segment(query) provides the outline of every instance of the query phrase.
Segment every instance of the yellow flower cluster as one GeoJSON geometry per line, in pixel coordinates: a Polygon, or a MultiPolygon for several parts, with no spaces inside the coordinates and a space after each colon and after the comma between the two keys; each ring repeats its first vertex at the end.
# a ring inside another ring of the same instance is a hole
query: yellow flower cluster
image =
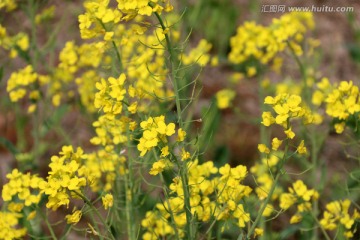
{"type": "MultiPolygon", "coordinates": [[[[271,187],[273,184],[273,178],[271,174],[277,170],[277,166],[283,154],[282,152],[277,152],[267,157],[262,159],[260,163],[255,163],[255,165],[249,169],[252,174],[253,174],[256,179],[256,185],[255,191],[257,195],[260,200],[265,200],[271,187]]],[[[273,197],[272,195],[272,200],[276,200],[282,191],[281,187],[277,187],[274,192],[273,197]]],[[[271,213],[273,208],[270,204],[263,215],[268,217],[271,213]]]]}
{"type": "Polygon", "coordinates": [[[197,64],[202,67],[206,66],[210,60],[211,56],[210,58],[209,51],[210,51],[212,47],[211,43],[207,42],[205,39],[201,39],[197,46],[194,48],[192,48],[188,54],[183,54],[179,56],[181,61],[184,65],[197,64]]]}
{"type": "Polygon", "coordinates": [[[78,148],[76,152],[74,151],[72,146],[63,146],[62,151],[59,156],[55,156],[51,157],[51,163],[49,164],[50,170],[46,179],[47,180],[42,180],[39,184],[39,188],[41,192],[48,196],[48,201],[46,205],[47,208],[50,208],[55,211],[62,205],[69,206],[71,195],[73,193],[80,193],[82,188],[86,185],[86,178],[81,175],[84,175],[85,170],[80,168],[81,159],[85,158],[82,148],[78,148]]]}
{"type": "Polygon", "coordinates": [[[9,182],[3,186],[2,193],[2,197],[5,202],[11,202],[15,197],[19,199],[25,206],[29,206],[33,204],[38,204],[40,200],[41,196],[39,193],[39,182],[43,179],[34,175],[30,175],[30,173],[24,174],[18,171],[18,169],[14,169],[11,173],[6,176],[9,180],[9,182]]]}
{"type": "MultiPolygon", "coordinates": [[[[197,160],[188,162],[189,184],[191,213],[196,216],[199,221],[203,223],[208,223],[213,217],[220,221],[235,219],[238,227],[244,228],[246,223],[250,221],[250,214],[247,213],[242,202],[246,196],[247,198],[253,189],[240,183],[247,177],[247,168],[241,165],[232,168],[227,164],[220,168],[216,168],[211,161],[199,165],[197,160]]],[[[184,206],[184,192],[182,182],[179,177],[175,177],[172,184],[170,185],[171,197],[162,204],[157,204],[155,210],[147,212],[145,217],[142,221],[142,225],[146,231],[143,236],[143,239],[148,240],[157,239],[160,237],[170,236],[175,234],[175,230],[171,222],[173,219],[180,236],[184,235],[184,227],[186,223],[186,218],[184,206]]],[[[257,231],[260,234],[259,228],[257,231]]]]}
{"type": "Polygon", "coordinates": [[[15,227],[19,224],[19,220],[22,216],[23,215],[21,213],[17,213],[7,212],[0,211],[0,239],[8,240],[25,238],[26,232],[26,228],[17,228],[15,227]]]}
{"type": "Polygon", "coordinates": [[[16,0],[1,0],[0,3],[0,9],[5,8],[7,9],[5,10],[9,12],[14,10],[18,7],[17,6],[16,0]]]}
{"type": "Polygon", "coordinates": [[[276,57],[278,53],[283,52],[289,43],[289,45],[297,55],[302,55],[302,49],[300,45],[307,30],[314,27],[314,21],[311,13],[307,12],[294,12],[285,14],[279,18],[273,19],[273,22],[267,27],[259,25],[254,22],[247,22],[242,26],[237,29],[237,34],[230,39],[231,52],[228,57],[230,62],[236,64],[242,63],[252,58],[259,60],[262,64],[266,64],[276,57]]]}
{"type": "Polygon", "coordinates": [[[231,101],[235,98],[236,92],[230,89],[225,89],[221,90],[216,93],[217,107],[220,109],[225,109],[230,107],[231,105],[231,101]]]}
{"type": "Polygon", "coordinates": [[[139,141],[139,145],[138,143],[137,148],[140,152],[140,156],[143,156],[154,147],[158,146],[159,142],[167,143],[167,137],[169,137],[175,134],[175,124],[173,123],[166,124],[165,121],[165,116],[161,116],[152,118],[153,117],[149,117],[146,121],[141,121],[140,125],[143,131],[144,131],[142,136],[139,141]]]}
{"type": "Polygon", "coordinates": [[[128,15],[124,18],[126,19],[130,19],[136,16],[137,14],[150,16],[153,12],[157,12],[160,14],[163,10],[167,12],[172,11],[173,7],[170,3],[170,1],[168,0],[117,0],[118,4],[118,8],[124,13],[128,15]]]}
{"type": "MultiPolygon", "coordinates": [[[[19,52],[26,52],[29,48],[29,38],[27,34],[22,32],[20,32],[13,36],[9,36],[5,27],[0,24],[0,47],[4,48],[6,50],[10,51],[10,58],[14,58],[18,56],[19,52]]],[[[0,3],[0,10],[1,8],[1,1],[0,3]]]]}
{"type": "Polygon", "coordinates": [[[42,12],[41,12],[35,16],[35,22],[36,24],[40,24],[41,23],[49,20],[54,18],[55,12],[55,5],[53,5],[49,7],[42,10],[42,12]]]}
{"type": "MultiPolygon", "coordinates": [[[[11,102],[16,102],[25,97],[27,90],[26,88],[30,85],[34,84],[38,79],[38,74],[34,73],[33,69],[31,65],[28,65],[28,66],[21,70],[17,72],[12,73],[7,83],[7,92],[9,92],[11,102]]],[[[37,98],[33,99],[36,100],[39,98],[39,92],[36,93],[38,94],[34,94],[35,92],[29,95],[32,95],[37,98]]]]}
{"type": "Polygon", "coordinates": [[[323,218],[320,221],[321,226],[328,230],[334,230],[342,225],[345,230],[343,235],[348,239],[352,239],[356,230],[356,221],[360,219],[360,213],[356,210],[353,212],[352,217],[349,213],[349,209],[352,202],[348,199],[343,200],[330,202],[326,205],[326,209],[323,214],[323,218]]]}
{"type": "MultiPolygon", "coordinates": [[[[75,78],[75,74],[81,70],[88,69],[96,69],[100,64],[104,56],[103,43],[91,43],[89,44],[85,43],[79,46],[75,45],[74,41],[68,41],[65,45],[59,55],[59,63],[50,76],[48,95],[52,100],[53,106],[59,106],[62,99],[70,98],[74,95],[72,83],[75,78]]],[[[86,101],[90,95],[94,95],[95,90],[94,85],[94,81],[85,78],[86,74],[86,71],[80,79],[76,81],[81,96],[82,104],[88,109],[93,110],[93,104],[89,102],[91,100],[86,101]]],[[[93,98],[92,96],[91,102],[93,102],[93,98]]]]}
{"type": "Polygon", "coordinates": [[[217,206],[215,210],[215,217],[219,220],[225,220],[231,218],[237,219],[237,225],[241,228],[245,227],[245,223],[250,222],[250,214],[245,211],[242,203],[240,203],[244,198],[249,196],[252,191],[252,189],[248,186],[240,184],[244,180],[248,173],[246,167],[242,165],[236,166],[238,167],[231,168],[229,164],[225,164],[224,166],[219,169],[220,177],[213,180],[216,187],[217,194],[215,200],[217,206]]]}
{"type": "Polygon", "coordinates": [[[93,38],[99,36],[103,36],[109,38],[114,33],[110,31],[106,31],[105,25],[118,23],[121,19],[122,15],[120,11],[116,9],[108,8],[109,0],[96,0],[94,1],[85,1],[84,5],[86,12],[85,14],[81,14],[78,18],[79,22],[79,26],[81,37],[84,39],[88,39],[93,38]]]}
{"type": "Polygon", "coordinates": [[[34,212],[24,211],[24,208],[31,206],[35,206],[39,204],[42,195],[39,190],[39,184],[43,179],[35,175],[30,175],[30,173],[24,174],[18,171],[18,169],[13,169],[12,172],[6,175],[6,178],[9,179],[9,182],[3,185],[2,192],[2,198],[6,206],[6,210],[0,211],[0,239],[18,239],[25,236],[26,232],[27,232],[26,228],[19,228],[15,227],[19,224],[19,219],[23,219],[27,214],[27,220],[30,220],[33,216],[34,212]]]}
{"type": "Polygon", "coordinates": [[[172,11],[172,6],[168,0],[160,0],[162,1],[154,0],[151,1],[147,0],[117,0],[118,4],[118,9],[109,7],[109,0],[96,0],[94,1],[85,1],[84,5],[86,12],[78,17],[81,36],[84,39],[89,39],[102,36],[105,41],[112,41],[115,32],[111,28],[117,23],[124,20],[127,21],[134,18],[138,15],[145,15],[150,16],[154,12],[161,13],[163,10],[168,11],[172,11]]]}
{"type": "Polygon", "coordinates": [[[124,83],[126,79],[126,75],[122,73],[118,78],[109,77],[107,81],[105,79],[101,79],[101,81],[96,83],[96,87],[99,91],[95,94],[95,98],[94,105],[96,109],[102,109],[104,113],[107,113],[115,115],[120,114],[122,110],[123,101],[126,93],[126,89],[124,89],[124,83]]]}
{"type": "Polygon", "coordinates": [[[282,193],[280,196],[280,207],[285,210],[289,209],[292,205],[296,204],[297,206],[297,211],[295,215],[294,214],[290,220],[290,223],[297,223],[301,221],[303,217],[303,214],[305,214],[312,210],[311,205],[311,201],[314,200],[318,199],[319,195],[317,191],[312,189],[308,189],[306,185],[301,180],[297,180],[297,181],[293,183],[292,187],[293,188],[289,187],[289,192],[287,193],[282,193]]]}
{"type": "Polygon", "coordinates": [[[133,130],[134,127],[135,129],[136,123],[130,121],[132,120],[124,116],[118,119],[113,115],[103,115],[98,118],[98,120],[93,123],[93,127],[95,127],[95,131],[97,136],[91,138],[90,142],[95,145],[110,146],[117,145],[121,143],[125,143],[128,139],[126,133],[128,129],[133,130]]]}
{"type": "Polygon", "coordinates": [[[109,191],[113,189],[114,183],[116,176],[125,175],[127,170],[125,165],[126,161],[126,157],[118,155],[113,146],[109,145],[102,149],[86,154],[87,157],[84,160],[80,168],[81,176],[85,176],[91,189],[94,192],[101,190],[109,191]]]}
{"type": "Polygon", "coordinates": [[[360,112],[360,108],[359,87],[354,85],[352,81],[341,81],[338,85],[336,84],[332,85],[327,78],[323,78],[317,85],[318,89],[314,92],[312,97],[312,101],[314,105],[319,106],[323,103],[327,104],[326,105],[326,114],[335,119],[336,119],[335,129],[337,133],[342,133],[345,128],[347,120],[352,116],[360,112]]]}
{"type": "MultiPolygon", "coordinates": [[[[312,122],[314,118],[313,114],[309,110],[309,109],[301,105],[302,100],[300,96],[296,95],[290,95],[285,93],[277,95],[276,97],[266,96],[264,103],[271,106],[275,113],[274,117],[271,112],[267,111],[262,113],[262,124],[267,127],[273,124],[277,124],[282,126],[285,129],[284,132],[289,139],[293,139],[295,137],[295,133],[292,130],[290,124],[291,119],[298,118],[302,118],[304,123],[307,124],[312,122]]],[[[259,150],[262,152],[265,152],[265,150],[263,151],[259,150]]]]}
{"type": "MultiPolygon", "coordinates": [[[[11,101],[16,102],[25,97],[28,92],[31,104],[28,109],[29,113],[35,111],[37,106],[36,103],[41,99],[46,99],[46,97],[50,97],[54,106],[59,106],[62,98],[69,97],[73,97],[74,93],[71,89],[73,88],[70,83],[74,80],[76,72],[81,69],[92,68],[97,68],[99,65],[103,56],[103,51],[98,43],[88,44],[84,44],[80,46],[76,46],[73,42],[67,42],[64,48],[60,53],[59,58],[60,61],[58,65],[50,75],[41,75],[36,73],[31,65],[29,65],[17,72],[12,73],[7,83],[7,92],[9,92],[11,101]],[[47,91],[42,91],[42,87],[47,86],[47,91]]],[[[90,112],[94,110],[93,103],[95,88],[93,79],[88,79],[89,73],[85,72],[83,76],[76,81],[78,86],[81,99],[84,106],[88,108],[90,112]]]]}

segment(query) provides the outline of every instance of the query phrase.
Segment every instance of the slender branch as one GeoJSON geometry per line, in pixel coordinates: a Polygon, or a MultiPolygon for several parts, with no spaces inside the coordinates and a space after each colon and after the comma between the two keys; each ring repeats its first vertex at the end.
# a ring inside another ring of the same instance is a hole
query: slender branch
{"type": "Polygon", "coordinates": [[[57,238],[51,225],[47,218],[39,208],[39,211],[37,211],[41,216],[45,222],[51,235],[52,239],[57,240],[57,238]]]}
{"type": "MultiPolygon", "coordinates": [[[[175,63],[176,59],[170,39],[169,35],[167,32],[168,28],[165,26],[164,22],[159,14],[155,11],[154,13],[159,22],[160,25],[164,33],[167,46],[167,50],[169,54],[170,60],[171,66],[170,64],[170,69],[172,78],[172,82],[174,87],[175,97],[177,112],[178,123],[181,129],[183,127],[182,116],[181,118],[182,112],[179,94],[179,89],[177,81],[177,75],[175,69],[175,63]]],[[[178,164],[180,168],[180,174],[183,187],[184,195],[184,205],[186,216],[187,223],[185,227],[186,229],[185,234],[186,232],[185,238],[189,239],[193,239],[195,233],[192,231],[193,229],[191,222],[192,222],[192,217],[190,201],[190,195],[188,183],[187,169],[186,162],[181,163],[177,158],[178,164]]],[[[149,6],[153,8],[154,4],[150,2],[149,6]]]]}
{"type": "MultiPolygon", "coordinates": [[[[178,118],[178,122],[180,127],[182,127],[182,122],[181,113],[182,113],[179,95],[179,90],[177,80],[176,72],[174,71],[175,67],[175,62],[176,60],[175,55],[173,51],[172,45],[168,33],[166,32],[168,28],[165,25],[160,15],[156,12],[154,12],[155,15],[158,20],[161,27],[164,32],[166,42],[167,46],[167,50],[170,56],[170,62],[171,64],[170,69],[172,77],[172,81],[174,88],[176,105],[178,118]]],[[[152,7],[154,7],[152,3],[148,4],[152,7]]]]}
{"type": "Polygon", "coordinates": [[[281,174],[281,173],[279,170],[272,185],[267,197],[264,202],[260,209],[256,218],[249,231],[247,235],[247,239],[250,239],[257,225],[262,217],[262,215],[266,208],[273,194],[276,187],[281,174]]]}
{"type": "Polygon", "coordinates": [[[111,238],[115,240],[114,236],[113,236],[111,231],[106,222],[103,218],[99,212],[97,208],[94,207],[94,206],[88,198],[82,194],[76,191],[72,191],[77,195],[94,211],[96,215],[107,230],[110,234],[111,238]]]}
{"type": "Polygon", "coordinates": [[[322,226],[317,218],[311,210],[310,212],[311,214],[314,219],[318,225],[323,234],[326,239],[327,240],[331,240],[331,239],[325,230],[322,226]]]}

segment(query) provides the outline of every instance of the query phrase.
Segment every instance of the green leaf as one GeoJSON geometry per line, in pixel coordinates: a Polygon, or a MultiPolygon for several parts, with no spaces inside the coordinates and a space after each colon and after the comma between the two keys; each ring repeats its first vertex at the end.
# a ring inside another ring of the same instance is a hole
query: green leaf
{"type": "Polygon", "coordinates": [[[3,137],[0,137],[0,144],[2,145],[11,152],[14,156],[18,154],[20,151],[7,139],[3,137]]]}

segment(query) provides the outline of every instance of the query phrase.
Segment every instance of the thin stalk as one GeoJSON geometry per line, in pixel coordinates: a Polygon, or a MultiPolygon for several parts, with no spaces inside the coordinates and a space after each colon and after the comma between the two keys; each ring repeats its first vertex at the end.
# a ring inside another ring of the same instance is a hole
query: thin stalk
{"type": "Polygon", "coordinates": [[[160,177],[160,178],[163,184],[163,189],[165,196],[165,200],[167,204],[169,209],[168,209],[170,216],[171,219],[174,224],[174,228],[176,239],[180,239],[179,233],[177,228],[175,220],[173,210],[172,212],[171,206],[169,200],[169,195],[166,188],[164,178],[161,172],[160,175],[159,173],[160,177]]]}
{"type": "Polygon", "coordinates": [[[51,235],[52,239],[57,240],[57,238],[51,225],[50,222],[49,222],[47,217],[45,216],[44,215],[42,211],[37,211],[41,216],[45,222],[51,235]]]}
{"type": "MultiPolygon", "coordinates": [[[[175,71],[175,63],[176,59],[170,39],[170,38],[167,32],[167,28],[164,23],[160,15],[156,12],[153,12],[158,20],[161,27],[164,32],[167,48],[170,58],[170,69],[172,78],[172,82],[174,87],[176,105],[177,111],[178,123],[181,128],[183,127],[182,116],[182,111],[180,102],[179,91],[177,80],[177,71],[175,71]]],[[[186,163],[179,163],[178,158],[177,160],[180,167],[180,174],[183,187],[184,195],[184,201],[186,217],[187,222],[185,228],[185,238],[189,239],[193,239],[195,234],[192,227],[192,216],[190,202],[190,196],[188,183],[187,168],[186,163]]],[[[149,3],[149,6],[154,7],[153,3],[149,3]]]]}
{"type": "MultiPolygon", "coordinates": [[[[257,80],[258,80],[259,101],[261,113],[265,112],[265,106],[263,102],[264,100],[264,90],[261,84],[262,75],[260,75],[257,80]]],[[[262,124],[260,122],[260,143],[267,144],[268,142],[267,134],[266,131],[266,127],[262,124]]],[[[263,217],[260,220],[260,226],[266,233],[266,225],[263,217]]],[[[265,238],[265,236],[260,236],[260,240],[264,240],[265,238]]],[[[265,157],[264,156],[264,153],[261,153],[261,158],[265,157]]]]}
{"type": "MultiPolygon", "coordinates": [[[[308,106],[310,106],[310,90],[308,84],[307,86],[306,77],[307,79],[306,69],[305,65],[304,65],[296,54],[294,50],[291,46],[289,42],[287,42],[288,45],[295,60],[297,64],[300,69],[300,72],[302,77],[304,88],[305,101],[308,106]]],[[[316,137],[313,132],[312,130],[310,134],[311,146],[311,151],[312,173],[312,182],[314,183],[318,182],[317,179],[317,170],[318,166],[317,151],[318,151],[316,137]]],[[[318,201],[317,199],[313,199],[312,204],[312,213],[316,216],[318,212],[318,201]]],[[[316,240],[318,237],[318,232],[316,228],[313,232],[312,240],[316,240]]],[[[313,187],[316,188],[316,186],[313,187]]]]}
{"type": "Polygon", "coordinates": [[[29,6],[29,15],[31,26],[31,47],[33,51],[32,61],[31,62],[35,70],[37,68],[38,54],[37,41],[36,26],[35,19],[37,7],[37,5],[36,1],[32,0],[31,0],[28,2],[29,6]]]}
{"type": "Polygon", "coordinates": [[[268,195],[260,209],[256,218],[249,231],[247,235],[247,239],[250,239],[257,225],[262,217],[263,212],[265,211],[266,207],[270,200],[273,194],[279,180],[281,173],[279,170],[276,175],[275,179],[268,194],[268,195]]]}
{"type": "MultiPolygon", "coordinates": [[[[311,137],[311,161],[313,166],[312,167],[313,171],[312,172],[313,183],[317,183],[317,171],[316,171],[318,167],[317,152],[317,144],[316,139],[313,133],[309,133],[311,134],[310,139],[311,137]]],[[[312,202],[312,214],[313,214],[315,219],[317,220],[316,217],[318,213],[318,199],[313,199],[312,202]]],[[[316,228],[313,233],[312,239],[314,240],[318,239],[318,232],[316,228]]],[[[316,190],[316,185],[314,187],[316,190]]]]}
{"type": "Polygon", "coordinates": [[[132,217],[132,192],[130,189],[130,197],[128,193],[129,189],[129,185],[128,181],[127,176],[124,177],[125,181],[125,202],[127,226],[127,230],[129,235],[129,239],[131,240],[135,240],[136,239],[134,234],[133,227],[134,223],[132,217]]]}
{"type": "Polygon", "coordinates": [[[296,54],[290,43],[287,40],[287,44],[289,48],[291,53],[300,69],[300,71],[304,87],[304,92],[306,103],[310,103],[310,94],[309,89],[307,83],[307,79],[306,68],[304,64],[302,63],[300,59],[296,54]]]}
{"type": "MultiPolygon", "coordinates": [[[[128,125],[126,130],[127,134],[127,142],[128,162],[127,160],[128,168],[128,174],[124,176],[125,182],[125,191],[126,197],[125,195],[126,203],[126,209],[127,227],[129,235],[129,240],[137,239],[136,235],[135,222],[134,218],[135,214],[134,215],[133,188],[134,179],[133,174],[133,166],[131,154],[131,140],[130,142],[131,136],[131,135],[129,127],[128,125]],[[130,191],[130,195],[129,197],[128,190],[130,191]]],[[[128,112],[126,112],[126,116],[128,117],[128,112]]]]}
{"type": "MultiPolygon", "coordinates": [[[[175,57],[170,39],[170,38],[167,32],[166,33],[167,28],[164,23],[160,15],[156,12],[154,13],[159,22],[164,33],[167,46],[167,50],[170,56],[170,64],[171,62],[170,69],[172,77],[172,81],[174,88],[176,105],[178,118],[178,122],[180,127],[183,125],[181,115],[182,112],[181,107],[179,94],[179,90],[178,86],[176,73],[175,68],[175,62],[176,58],[175,57]]],[[[150,5],[152,7],[153,7],[151,3],[150,5]]]]}
{"type": "MultiPolygon", "coordinates": [[[[38,59],[39,52],[37,44],[37,40],[36,25],[35,20],[36,12],[38,7],[38,3],[36,1],[32,0],[30,1],[29,2],[29,12],[28,12],[30,20],[31,26],[31,49],[33,53],[33,55],[31,59],[31,63],[33,68],[35,72],[37,71],[38,59]]],[[[40,146],[40,125],[41,121],[40,118],[40,114],[38,110],[36,110],[34,114],[32,116],[33,128],[32,132],[33,132],[34,143],[32,149],[33,158],[35,163],[37,163],[37,166],[40,166],[40,160],[39,158],[40,154],[39,150],[40,146]]],[[[37,90],[39,90],[39,86],[37,83],[35,86],[37,90]]],[[[35,166],[34,164],[32,168],[35,166]]]]}
{"type": "Polygon", "coordinates": [[[101,215],[98,210],[91,202],[87,197],[80,193],[76,191],[72,191],[77,195],[82,199],[83,199],[86,204],[95,212],[95,214],[99,219],[108,232],[110,233],[111,239],[115,240],[114,236],[113,236],[111,231],[106,222],[101,215]]]}
{"type": "MultiPolygon", "coordinates": [[[[283,157],[277,169],[275,176],[275,178],[268,194],[267,197],[264,202],[259,211],[257,216],[248,233],[246,238],[249,239],[250,239],[257,225],[262,218],[262,215],[266,208],[266,207],[270,200],[273,194],[278,183],[279,179],[282,174],[282,169],[287,159],[287,155],[289,146],[289,139],[286,139],[285,142],[285,148],[283,157]]],[[[287,128],[285,129],[289,129],[290,127],[290,121],[288,118],[287,123],[287,128]]]]}
{"type": "Polygon", "coordinates": [[[326,239],[327,240],[331,240],[331,239],[325,230],[321,225],[319,221],[316,216],[315,216],[313,212],[311,212],[311,214],[315,221],[318,225],[321,231],[326,239]]]}
{"type": "MultiPolygon", "coordinates": [[[[111,42],[116,54],[118,60],[120,71],[121,72],[123,72],[124,71],[123,67],[120,53],[118,48],[114,40],[111,41],[111,42]]],[[[105,27],[104,23],[100,20],[102,19],[97,19],[100,24],[107,33],[106,25],[105,27]]]]}
{"type": "Polygon", "coordinates": [[[183,187],[184,195],[185,210],[187,223],[186,226],[186,234],[188,239],[193,239],[194,235],[192,225],[192,217],[190,201],[190,195],[188,185],[188,180],[186,163],[184,163],[180,171],[181,171],[181,179],[183,187]]]}
{"type": "Polygon", "coordinates": [[[115,41],[112,41],[113,48],[115,49],[116,55],[117,57],[120,70],[121,74],[124,70],[123,69],[123,67],[120,53],[116,44],[115,41]]]}
{"type": "Polygon", "coordinates": [[[93,221],[95,230],[96,231],[99,233],[99,237],[101,240],[104,239],[101,235],[101,233],[100,235],[101,231],[96,221],[95,222],[95,218],[93,213],[90,209],[89,213],[90,215],[90,219],[93,221]]]}

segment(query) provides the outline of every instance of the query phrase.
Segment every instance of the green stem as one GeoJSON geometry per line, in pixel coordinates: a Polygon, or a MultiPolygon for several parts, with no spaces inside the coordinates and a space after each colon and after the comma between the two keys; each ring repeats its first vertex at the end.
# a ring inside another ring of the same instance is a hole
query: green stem
{"type": "Polygon", "coordinates": [[[257,225],[262,217],[263,212],[265,211],[266,207],[270,200],[274,192],[280,177],[281,173],[279,170],[278,173],[277,173],[274,181],[268,194],[268,195],[260,209],[256,218],[249,231],[247,235],[247,239],[250,239],[257,225]]]}
{"type": "Polygon", "coordinates": [[[115,42],[116,41],[112,41],[113,48],[115,49],[116,54],[118,61],[121,74],[124,70],[123,69],[123,67],[121,57],[119,50],[115,42]]]}
{"type": "MultiPolygon", "coordinates": [[[[259,101],[261,113],[265,112],[265,105],[263,101],[264,101],[265,96],[263,87],[261,85],[261,81],[263,77],[261,73],[257,79],[258,83],[259,97],[259,101]]],[[[262,124],[260,122],[260,143],[266,144],[267,145],[269,141],[268,140],[266,129],[266,127],[262,124]]],[[[266,225],[263,217],[260,220],[260,226],[266,233],[266,225]]],[[[265,236],[263,234],[261,237],[260,235],[260,240],[264,240],[265,238],[265,236]]],[[[261,155],[261,158],[265,157],[265,155],[263,152],[261,155]]]]}
{"type": "MultiPolygon", "coordinates": [[[[169,36],[167,32],[167,28],[164,23],[160,15],[156,12],[154,12],[154,13],[160,24],[162,29],[165,33],[164,33],[167,46],[167,50],[170,56],[170,62],[171,64],[170,69],[172,77],[172,81],[174,88],[176,105],[178,118],[178,122],[180,127],[183,125],[181,116],[182,112],[180,101],[178,84],[177,82],[177,78],[175,68],[175,63],[176,59],[169,36]]],[[[154,4],[149,3],[152,8],[154,4]]]]}
{"type": "Polygon", "coordinates": [[[307,76],[306,69],[305,65],[301,62],[300,58],[297,56],[294,50],[288,40],[287,43],[287,44],[289,48],[291,53],[300,69],[300,71],[303,83],[305,99],[306,103],[309,104],[310,102],[310,94],[309,89],[307,83],[307,76]]]}
{"type": "MultiPolygon", "coordinates": [[[[313,133],[309,133],[311,134],[311,154],[312,170],[312,178],[313,178],[312,182],[315,183],[317,183],[317,171],[316,171],[318,166],[317,155],[317,148],[316,139],[313,133]]],[[[312,213],[314,216],[315,219],[318,213],[318,199],[314,198],[312,201],[312,213]]],[[[313,233],[312,239],[314,240],[318,239],[318,232],[316,228],[313,233]]],[[[317,191],[316,185],[314,187],[317,191]]]]}
{"type": "Polygon", "coordinates": [[[134,224],[132,210],[132,191],[130,187],[129,189],[129,185],[128,181],[127,176],[124,177],[125,181],[125,198],[126,202],[125,202],[127,226],[127,230],[129,235],[129,239],[132,240],[136,240],[133,228],[134,224]],[[128,191],[130,191],[130,197],[128,192],[128,191]]]}
{"type": "MultiPolygon", "coordinates": [[[[275,178],[268,194],[266,199],[265,200],[258,213],[258,214],[247,235],[247,239],[250,239],[257,225],[261,219],[262,217],[263,212],[265,211],[266,207],[270,200],[274,192],[280,177],[282,174],[282,170],[285,163],[287,159],[287,155],[289,147],[289,140],[288,137],[285,141],[285,148],[283,157],[277,169],[275,176],[275,178]]],[[[287,126],[286,129],[289,129],[290,127],[290,121],[288,118],[287,122],[287,126]]]]}
{"type": "Polygon", "coordinates": [[[182,166],[180,170],[181,174],[181,179],[183,187],[184,195],[185,210],[187,223],[186,226],[186,231],[187,239],[194,239],[194,235],[195,233],[191,230],[193,230],[192,223],[192,217],[190,201],[190,195],[188,185],[188,181],[187,170],[186,161],[182,166]]]}
{"type": "Polygon", "coordinates": [[[57,238],[51,225],[46,216],[45,217],[43,213],[40,209],[39,211],[37,211],[41,216],[45,222],[51,235],[52,239],[57,240],[57,238]]]}
{"type": "Polygon", "coordinates": [[[115,240],[114,236],[113,236],[111,231],[106,222],[101,215],[98,210],[91,202],[87,197],[80,193],[76,191],[72,191],[77,195],[82,199],[83,199],[86,204],[95,212],[95,214],[99,219],[103,225],[107,230],[110,233],[111,239],[115,240]]]}
{"type": "MultiPolygon", "coordinates": [[[[136,235],[135,222],[134,203],[133,198],[134,200],[133,192],[134,188],[133,165],[131,153],[132,148],[131,143],[131,135],[129,127],[129,125],[128,124],[126,129],[127,137],[127,144],[128,160],[127,162],[128,174],[125,174],[124,178],[125,180],[125,190],[126,208],[127,228],[130,240],[137,239],[136,235]],[[127,191],[130,191],[130,197],[129,195],[127,191]]],[[[126,113],[126,117],[129,117],[129,113],[127,111],[126,113]]]]}
{"type": "MultiPolygon", "coordinates": [[[[161,27],[164,32],[166,42],[167,46],[167,50],[170,56],[170,64],[171,62],[170,69],[172,78],[172,82],[174,87],[176,105],[177,111],[178,123],[181,128],[183,127],[182,116],[182,111],[180,102],[179,91],[177,80],[177,71],[175,71],[175,65],[176,57],[174,53],[170,38],[167,32],[168,28],[165,25],[160,15],[156,12],[153,12],[158,20],[161,27]]],[[[186,217],[187,222],[185,228],[185,238],[190,239],[194,239],[195,235],[195,232],[193,232],[192,221],[192,217],[190,201],[190,195],[188,183],[187,169],[186,162],[180,163],[178,159],[177,160],[178,164],[180,168],[181,181],[183,186],[184,196],[184,201],[186,217]]],[[[154,4],[150,3],[149,2],[149,6],[154,7],[154,4]]]]}
{"type": "Polygon", "coordinates": [[[322,226],[317,218],[312,211],[311,214],[314,219],[318,225],[321,230],[323,234],[326,239],[327,240],[331,240],[331,239],[325,230],[322,226]]]}
{"type": "Polygon", "coordinates": [[[31,26],[31,47],[33,51],[32,61],[31,62],[33,66],[33,67],[35,71],[37,67],[38,55],[37,41],[36,26],[35,19],[37,8],[37,4],[35,0],[31,0],[27,3],[29,3],[29,15],[31,26]]]}
{"type": "MultiPolygon", "coordinates": [[[[119,50],[114,40],[111,41],[111,42],[116,54],[118,60],[120,71],[121,72],[123,72],[124,71],[121,57],[119,50]]],[[[107,33],[108,29],[107,31],[106,27],[102,21],[100,20],[102,19],[97,19],[100,24],[107,33]]]]}
{"type": "Polygon", "coordinates": [[[165,196],[165,200],[168,206],[168,211],[170,215],[170,217],[173,223],[173,227],[175,232],[176,239],[180,239],[180,237],[176,224],[173,211],[172,210],[169,200],[170,198],[168,192],[166,188],[165,181],[163,176],[161,172],[160,174],[160,178],[163,184],[163,189],[165,196]]]}

